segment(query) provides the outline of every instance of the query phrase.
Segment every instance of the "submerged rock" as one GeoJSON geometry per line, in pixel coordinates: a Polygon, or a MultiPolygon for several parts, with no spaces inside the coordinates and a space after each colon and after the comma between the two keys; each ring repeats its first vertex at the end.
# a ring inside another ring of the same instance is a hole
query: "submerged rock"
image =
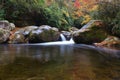
{"type": "Polygon", "coordinates": [[[8,41],[10,34],[10,32],[11,31],[0,28],[0,43],[4,43],[8,41]]]}
{"type": "Polygon", "coordinates": [[[96,42],[100,42],[104,40],[107,36],[106,30],[105,32],[104,30],[101,24],[102,24],[100,20],[92,20],[89,22],[79,30],[78,31],[74,31],[73,34],[73,39],[75,42],[76,43],[80,43],[91,44],[96,42]]]}
{"type": "Polygon", "coordinates": [[[51,27],[47,25],[43,25],[41,26],[37,29],[31,31],[29,35],[29,39],[28,37],[30,43],[39,43],[44,42],[57,41],[59,38],[60,34],[58,29],[54,27],[51,27]]]}

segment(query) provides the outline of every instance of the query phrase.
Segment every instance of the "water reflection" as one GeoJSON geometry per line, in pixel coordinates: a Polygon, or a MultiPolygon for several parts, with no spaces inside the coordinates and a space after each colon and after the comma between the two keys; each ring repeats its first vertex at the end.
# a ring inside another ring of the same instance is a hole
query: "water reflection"
{"type": "Polygon", "coordinates": [[[50,46],[44,45],[1,45],[0,48],[0,80],[120,80],[120,60],[119,56],[120,52],[119,50],[114,50],[106,48],[102,48],[88,45],[78,44],[74,44],[72,45],[48,45],[50,46]]]}
{"type": "Polygon", "coordinates": [[[62,46],[47,46],[46,48],[46,46],[26,45],[2,45],[0,48],[1,52],[0,50],[0,63],[8,63],[14,61],[14,58],[19,57],[28,57],[38,59],[40,61],[45,61],[54,60],[58,60],[58,58],[66,56],[71,56],[73,52],[73,47],[61,45],[62,46]]]}

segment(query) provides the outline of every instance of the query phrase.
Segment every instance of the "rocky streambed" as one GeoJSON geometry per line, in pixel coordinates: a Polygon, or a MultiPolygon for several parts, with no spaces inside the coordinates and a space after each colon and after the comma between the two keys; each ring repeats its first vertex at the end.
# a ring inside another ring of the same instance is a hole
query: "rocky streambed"
{"type": "Polygon", "coordinates": [[[106,32],[104,28],[105,28],[104,23],[103,25],[102,21],[98,20],[92,20],[85,25],[80,29],[77,29],[73,27],[68,30],[70,31],[60,31],[58,28],[49,26],[50,25],[33,26],[28,26],[21,28],[15,27],[15,25],[14,24],[9,22],[5,20],[4,21],[0,21],[0,41],[1,45],[3,43],[13,44],[30,43],[39,43],[50,42],[61,41],[61,34],[67,39],[65,40],[70,40],[72,38],[76,44],[92,44],[98,46],[104,46],[108,47],[115,46],[119,47],[120,43],[120,38],[115,36],[112,36],[106,32]]]}

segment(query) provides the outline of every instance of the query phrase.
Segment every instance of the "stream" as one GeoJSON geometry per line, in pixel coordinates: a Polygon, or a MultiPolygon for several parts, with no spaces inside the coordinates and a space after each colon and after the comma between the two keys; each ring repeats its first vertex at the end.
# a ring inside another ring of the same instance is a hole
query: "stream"
{"type": "Polygon", "coordinates": [[[96,47],[91,45],[77,44],[60,44],[56,45],[56,44],[53,45],[49,44],[49,45],[42,43],[38,44],[1,44],[0,49],[0,80],[120,80],[120,50],[117,50],[105,48],[96,47]]]}

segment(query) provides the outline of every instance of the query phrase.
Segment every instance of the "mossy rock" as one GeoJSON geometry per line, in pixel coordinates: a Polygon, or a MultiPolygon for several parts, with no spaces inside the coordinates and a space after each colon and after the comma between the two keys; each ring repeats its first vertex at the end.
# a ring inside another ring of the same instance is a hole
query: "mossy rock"
{"type": "Polygon", "coordinates": [[[31,31],[29,35],[29,42],[32,43],[39,43],[46,42],[57,41],[59,38],[60,34],[58,29],[53,27],[51,27],[47,25],[43,25],[41,26],[37,29],[31,31]]]}
{"type": "Polygon", "coordinates": [[[14,44],[26,43],[25,38],[26,37],[22,34],[19,33],[15,34],[14,34],[13,38],[8,42],[14,44]]]}
{"type": "Polygon", "coordinates": [[[10,31],[15,29],[15,25],[14,24],[9,22],[10,21],[5,20],[1,20],[0,23],[0,28],[7,30],[9,30],[10,31]]]}
{"type": "Polygon", "coordinates": [[[4,43],[7,42],[10,36],[10,32],[11,31],[0,28],[0,43],[4,43]]]}
{"type": "Polygon", "coordinates": [[[76,43],[80,43],[91,44],[96,42],[100,42],[104,40],[107,36],[108,35],[105,30],[104,30],[102,26],[98,26],[96,23],[96,21],[91,22],[93,23],[90,22],[84,26],[84,27],[77,31],[73,32],[73,39],[75,42],[76,43]]]}
{"type": "Polygon", "coordinates": [[[115,36],[108,36],[105,40],[99,43],[95,43],[94,45],[99,46],[108,47],[118,49],[120,49],[120,38],[119,38],[115,36]]]}

